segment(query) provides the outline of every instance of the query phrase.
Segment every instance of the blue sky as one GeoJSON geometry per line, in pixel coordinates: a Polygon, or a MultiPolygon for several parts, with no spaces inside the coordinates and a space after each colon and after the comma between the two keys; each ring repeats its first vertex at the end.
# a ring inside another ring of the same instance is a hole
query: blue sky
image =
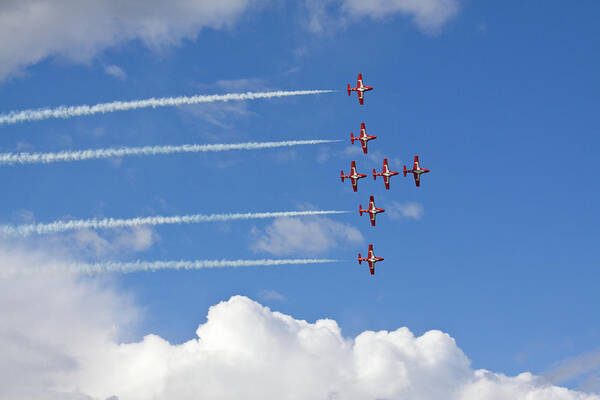
{"type": "MultiPolygon", "coordinates": [[[[1,167],[0,219],[1,223],[48,222],[61,218],[122,217],[200,213],[293,210],[307,208],[349,210],[347,215],[301,219],[292,226],[268,220],[157,227],[142,232],[144,245],[117,244],[130,232],[36,238],[22,245],[40,250],[61,242],[77,258],[85,261],[324,257],[344,260],[330,265],[144,273],[108,277],[110,284],[133,298],[144,312],[128,339],[136,341],[151,332],[175,344],[191,339],[210,306],[239,293],[297,319],[330,318],[338,322],[345,337],[369,330],[394,330],[405,325],[417,335],[436,328],[451,335],[475,367],[515,376],[525,370],[540,376],[560,366],[563,360],[595,352],[600,346],[598,220],[599,183],[597,177],[599,63],[599,5],[593,1],[566,2],[438,2],[457,5],[457,12],[441,16],[442,23],[417,24],[411,13],[387,11],[381,19],[342,12],[333,1],[322,14],[311,14],[305,7],[281,3],[248,7],[222,29],[205,28],[189,37],[149,46],[141,38],[91,46],[91,56],[75,56],[79,48],[51,50],[40,60],[23,59],[21,67],[8,66],[0,86],[0,111],[156,97],[246,91],[334,89],[334,94],[243,102],[140,110],[64,120],[48,120],[0,127],[0,151],[53,151],[122,146],[311,139],[344,139],[343,143],[278,150],[124,158],[120,160],[8,167],[1,167]],[[368,173],[387,156],[393,169],[400,170],[416,153],[432,172],[422,177],[422,187],[416,188],[411,178],[393,177],[389,191],[369,177],[360,181],[358,194],[339,181],[339,171],[356,159],[360,173],[368,173]],[[357,214],[358,204],[367,204],[373,194],[378,207],[398,210],[396,218],[380,213],[375,228],[357,214]],[[345,94],[346,83],[355,81],[358,71],[375,90],[367,93],[364,107],[345,94]],[[362,121],[378,139],[369,143],[369,157],[350,146],[349,133],[357,133],[362,121]],[[356,262],[356,252],[365,253],[370,242],[385,261],[377,264],[374,278],[356,262]],[[306,246],[285,242],[277,255],[260,249],[283,234],[289,241],[306,240],[306,246]],[[420,204],[424,214],[417,219],[398,215],[406,204],[420,204]],[[311,228],[329,236],[328,243],[311,243],[311,228]],[[310,17],[324,26],[320,31],[309,25],[310,17]]],[[[587,370],[560,378],[556,383],[574,389],[600,392],[598,359],[587,370]]]]}

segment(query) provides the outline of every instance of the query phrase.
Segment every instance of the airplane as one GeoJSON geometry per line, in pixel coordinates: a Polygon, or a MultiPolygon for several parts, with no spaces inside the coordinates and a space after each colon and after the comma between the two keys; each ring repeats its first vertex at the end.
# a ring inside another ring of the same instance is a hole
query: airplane
{"type": "Polygon", "coordinates": [[[363,105],[364,103],[364,92],[368,91],[373,90],[373,87],[365,86],[364,87],[362,79],[362,75],[360,72],[358,75],[357,81],[357,85],[355,88],[351,88],[350,84],[348,84],[348,95],[350,96],[352,91],[356,91],[358,94],[359,104],[363,105]]]}
{"type": "Polygon", "coordinates": [[[361,132],[359,137],[354,137],[353,133],[351,133],[351,143],[354,144],[354,141],[357,140],[361,141],[362,146],[364,154],[367,154],[367,142],[371,140],[376,139],[376,136],[366,135],[366,129],[364,121],[361,125],[361,132]]]}
{"type": "Polygon", "coordinates": [[[373,246],[371,243],[369,246],[368,255],[366,258],[362,258],[360,253],[358,253],[358,261],[361,265],[363,260],[368,262],[371,275],[375,275],[375,271],[374,266],[376,262],[383,261],[384,259],[385,258],[377,257],[375,256],[373,250],[373,246]]]}
{"type": "Polygon", "coordinates": [[[421,174],[430,172],[430,170],[428,169],[420,168],[417,154],[414,158],[414,164],[413,169],[409,170],[408,171],[405,164],[404,167],[404,176],[406,177],[408,172],[409,173],[413,173],[414,178],[416,186],[419,187],[420,185],[420,176],[421,174]]]}
{"type": "Polygon", "coordinates": [[[355,161],[351,161],[351,173],[348,175],[344,175],[343,169],[341,172],[341,181],[344,182],[344,178],[347,178],[351,179],[354,192],[357,192],[357,184],[358,180],[367,176],[366,174],[362,174],[358,173],[357,174],[355,161]]]}
{"type": "Polygon", "coordinates": [[[359,204],[359,213],[361,217],[363,213],[364,212],[369,213],[370,217],[371,225],[375,227],[375,224],[376,214],[385,212],[385,209],[377,208],[375,207],[374,196],[370,196],[369,207],[368,209],[363,209],[361,204],[360,206],[359,204]]]}
{"type": "Polygon", "coordinates": [[[376,180],[376,176],[381,176],[383,177],[386,189],[389,190],[390,186],[390,177],[399,174],[399,172],[390,170],[389,167],[387,158],[384,158],[382,172],[377,174],[376,169],[373,169],[373,176],[374,180],[376,180]]]}

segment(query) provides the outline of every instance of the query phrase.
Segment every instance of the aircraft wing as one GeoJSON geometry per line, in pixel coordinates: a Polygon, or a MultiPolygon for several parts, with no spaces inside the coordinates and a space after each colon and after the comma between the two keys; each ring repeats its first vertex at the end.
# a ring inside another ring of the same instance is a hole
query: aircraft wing
{"type": "Polygon", "coordinates": [[[383,177],[386,189],[389,190],[390,186],[390,177],[384,175],[383,177]]]}
{"type": "Polygon", "coordinates": [[[371,275],[374,275],[375,274],[374,263],[370,261],[369,262],[369,267],[371,275]]]}
{"type": "Polygon", "coordinates": [[[374,213],[370,213],[370,215],[371,225],[374,226],[376,225],[376,214],[374,213]]]}
{"type": "Polygon", "coordinates": [[[363,153],[366,154],[367,154],[367,141],[361,140],[362,147],[363,149],[363,153]]]}
{"type": "Polygon", "coordinates": [[[360,91],[358,91],[358,96],[359,104],[362,105],[364,104],[364,92],[360,91]]]}
{"type": "Polygon", "coordinates": [[[418,188],[420,185],[420,174],[414,174],[415,183],[418,188]]]}
{"type": "Polygon", "coordinates": [[[351,178],[352,185],[354,193],[355,192],[357,192],[357,181],[359,181],[355,178],[351,178]]]}

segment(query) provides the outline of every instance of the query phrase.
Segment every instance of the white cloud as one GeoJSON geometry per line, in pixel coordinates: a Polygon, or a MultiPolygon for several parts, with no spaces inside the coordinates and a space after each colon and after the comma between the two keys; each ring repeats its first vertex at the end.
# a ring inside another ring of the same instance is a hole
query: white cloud
{"type": "Polygon", "coordinates": [[[264,0],[223,0],[219,1],[203,0],[194,1],[184,0],[174,0],[166,2],[161,0],[131,1],[107,0],[103,1],[83,0],[57,0],[50,2],[46,0],[4,0],[0,5],[0,80],[48,57],[61,56],[76,62],[88,62],[102,50],[130,40],[139,40],[151,49],[159,50],[169,46],[177,45],[184,39],[195,39],[200,31],[205,28],[220,29],[232,27],[241,16],[261,4],[264,0]]]}
{"type": "MultiPolygon", "coordinates": [[[[547,380],[524,373],[513,378],[483,370],[473,370],[467,357],[448,334],[434,329],[416,337],[407,327],[392,331],[366,331],[353,338],[343,337],[337,322],[323,318],[312,323],[273,311],[243,296],[235,296],[210,308],[206,320],[196,331],[198,337],[176,346],[151,333],[138,342],[127,336],[140,314],[129,298],[116,292],[106,281],[45,276],[42,280],[31,277],[0,281],[0,398],[8,400],[24,399],[41,400],[59,399],[100,400],[109,398],[127,400],[150,399],[251,399],[389,399],[412,398],[423,400],[526,400],[600,400],[600,396],[572,391],[548,384],[547,380]]],[[[49,261],[47,255],[0,245],[0,268],[35,268],[61,263],[49,261]]]]}
{"type": "MultiPolygon", "coordinates": [[[[75,256],[85,259],[104,259],[116,256],[124,256],[149,250],[156,242],[160,241],[160,237],[153,227],[147,226],[137,226],[137,227],[98,231],[90,229],[79,230],[72,232],[28,238],[26,242],[29,247],[56,257],[66,257],[75,256]]],[[[35,215],[27,210],[19,210],[14,219],[20,223],[35,223],[35,215]]],[[[23,244],[22,240],[13,238],[4,240],[4,246],[23,244]]]]}
{"type": "Polygon", "coordinates": [[[255,251],[264,252],[275,255],[302,254],[309,255],[320,254],[332,248],[361,242],[364,240],[362,234],[353,226],[324,217],[312,217],[308,218],[277,218],[266,228],[264,233],[254,230],[256,240],[252,247],[255,251]]]}
{"type": "Polygon", "coordinates": [[[109,65],[104,68],[105,73],[116,78],[120,80],[125,80],[127,76],[127,75],[123,69],[116,65],[109,65]]]}
{"type": "Polygon", "coordinates": [[[118,255],[122,256],[128,254],[132,254],[145,251],[151,248],[160,238],[152,227],[144,226],[137,227],[104,231],[98,231],[87,229],[65,234],[59,234],[46,238],[34,238],[29,241],[31,243],[38,243],[40,247],[47,250],[52,248],[61,250],[63,254],[76,254],[80,257],[90,258],[103,258],[118,255]]]}
{"type": "Polygon", "coordinates": [[[395,16],[398,14],[412,17],[419,28],[426,33],[437,33],[447,21],[457,14],[459,7],[459,0],[323,0],[304,0],[304,6],[307,11],[307,20],[305,24],[309,31],[319,34],[360,23],[366,18],[378,20],[395,16]]]}
{"type": "Polygon", "coordinates": [[[328,33],[337,28],[337,24],[332,23],[330,14],[334,11],[330,9],[336,4],[333,0],[304,0],[304,6],[307,11],[307,20],[305,24],[306,28],[310,31],[317,34],[328,33]]]}
{"type": "MultiPolygon", "coordinates": [[[[0,396],[3,400],[24,399],[89,399],[70,386],[67,393],[61,393],[63,385],[70,382],[74,373],[78,372],[82,362],[87,359],[94,359],[99,351],[112,347],[123,339],[129,339],[127,332],[140,316],[128,297],[119,294],[101,281],[81,280],[70,277],[59,277],[46,275],[42,278],[29,277],[25,279],[0,280],[0,370],[0,396]]],[[[12,246],[0,245],[0,270],[34,268],[40,265],[51,267],[55,262],[49,261],[47,255],[12,246]]]]}
{"type": "Polygon", "coordinates": [[[424,208],[421,204],[412,202],[408,202],[400,203],[396,201],[392,201],[390,205],[386,207],[386,211],[391,219],[395,219],[408,218],[418,220],[423,216],[424,212],[424,208]]]}
{"type": "Polygon", "coordinates": [[[352,17],[357,18],[367,16],[375,19],[379,19],[398,14],[403,14],[413,17],[417,25],[423,30],[429,32],[435,31],[439,29],[452,17],[458,12],[458,0],[372,0],[368,1],[360,0],[344,0],[343,9],[352,17]]]}
{"type": "MultiPolygon", "coordinates": [[[[176,346],[155,335],[147,335],[141,341],[124,343],[121,334],[140,315],[129,300],[103,284],[86,280],[46,279],[0,281],[0,398],[9,400],[26,398],[36,400],[61,399],[104,399],[117,397],[122,400],[155,399],[259,399],[385,399],[456,400],[599,400],[600,396],[576,392],[548,384],[544,380],[527,373],[512,377],[471,368],[470,361],[448,334],[435,330],[416,336],[406,327],[393,331],[366,331],[353,338],[343,337],[337,322],[323,318],[312,323],[273,311],[243,296],[235,296],[210,308],[205,322],[197,328],[197,338],[176,346]]],[[[46,262],[42,258],[0,248],[0,266],[22,267],[46,262]]]]}

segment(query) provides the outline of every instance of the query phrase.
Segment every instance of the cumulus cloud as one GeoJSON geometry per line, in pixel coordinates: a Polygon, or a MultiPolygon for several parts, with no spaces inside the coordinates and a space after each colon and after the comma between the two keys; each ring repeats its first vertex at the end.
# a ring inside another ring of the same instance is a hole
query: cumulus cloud
{"type": "Polygon", "coordinates": [[[407,202],[401,203],[396,201],[392,201],[386,209],[386,211],[391,219],[398,219],[407,218],[417,220],[421,219],[424,213],[424,208],[421,204],[413,202],[407,202]]]}
{"type": "MultiPolygon", "coordinates": [[[[70,386],[65,391],[62,384],[71,382],[73,374],[79,370],[82,361],[96,356],[95,350],[111,348],[122,340],[130,339],[128,332],[139,317],[139,313],[128,297],[118,293],[102,281],[78,280],[68,276],[56,277],[47,275],[42,278],[29,277],[25,279],[0,280],[0,370],[0,398],[7,400],[25,399],[91,399],[70,386]]],[[[43,265],[51,267],[55,262],[49,261],[47,255],[15,246],[7,248],[3,243],[0,247],[0,270],[17,269],[30,269],[43,265]]]]}
{"type": "Polygon", "coordinates": [[[459,0],[327,0],[304,0],[304,6],[308,13],[306,27],[314,33],[326,33],[341,26],[359,22],[366,18],[377,20],[402,15],[412,18],[417,26],[426,33],[437,33],[447,21],[456,15],[459,9],[459,0]]]}
{"type": "Polygon", "coordinates": [[[159,50],[179,43],[184,39],[195,39],[200,31],[205,28],[220,29],[232,27],[241,16],[261,4],[264,0],[223,0],[219,1],[203,0],[195,1],[181,0],[163,1],[159,0],[131,1],[108,0],[104,1],[82,0],[57,0],[50,2],[46,0],[4,0],[0,4],[0,80],[50,56],[61,56],[77,62],[88,62],[102,50],[130,40],[139,40],[151,49],[159,50]]]}
{"type": "Polygon", "coordinates": [[[275,255],[304,254],[320,254],[330,249],[350,243],[359,243],[364,240],[362,234],[353,226],[325,217],[312,217],[308,218],[277,218],[262,233],[256,229],[253,230],[256,240],[252,247],[255,251],[264,252],[275,255]]]}
{"type": "MultiPolygon", "coordinates": [[[[32,277],[0,281],[0,398],[8,400],[24,399],[41,400],[67,399],[90,400],[117,399],[127,400],[158,399],[302,399],[311,398],[334,399],[380,399],[461,400],[600,400],[600,396],[573,391],[549,384],[547,380],[525,373],[512,377],[483,370],[473,370],[467,357],[448,334],[434,329],[416,337],[406,326],[393,331],[365,331],[354,337],[344,337],[337,323],[329,318],[308,322],[272,310],[246,297],[235,296],[210,308],[205,322],[198,326],[195,339],[176,345],[152,333],[139,340],[132,340],[131,331],[141,314],[129,298],[115,291],[107,281],[45,276],[43,280],[32,277]]],[[[52,263],[45,255],[22,249],[0,245],[0,268],[34,268],[52,263]]]]}
{"type": "MultiPolygon", "coordinates": [[[[235,296],[210,308],[205,322],[199,325],[194,339],[175,346],[159,336],[149,334],[139,341],[124,342],[122,333],[139,314],[128,299],[103,284],[88,280],[76,281],[63,277],[59,279],[0,281],[0,398],[9,400],[26,398],[37,400],[60,399],[191,399],[355,399],[494,400],[508,399],[547,400],[599,400],[600,396],[572,391],[552,385],[528,373],[510,377],[484,370],[473,370],[467,357],[448,334],[435,330],[416,336],[406,327],[391,331],[366,331],[353,338],[344,337],[337,323],[329,319],[307,322],[269,309],[246,297],[235,296]]],[[[0,248],[0,267],[8,264],[21,267],[47,261],[0,248]]]]}

